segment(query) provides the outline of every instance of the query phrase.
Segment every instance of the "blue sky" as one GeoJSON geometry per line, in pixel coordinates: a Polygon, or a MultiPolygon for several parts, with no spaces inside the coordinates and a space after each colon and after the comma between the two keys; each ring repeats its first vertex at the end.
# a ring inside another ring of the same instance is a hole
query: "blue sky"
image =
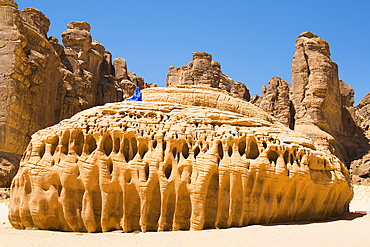
{"type": "Polygon", "coordinates": [[[305,1],[269,1],[203,0],[172,1],[108,0],[102,1],[74,0],[55,1],[45,0],[16,0],[21,11],[27,7],[33,7],[42,11],[52,22],[48,35],[57,37],[61,43],[61,33],[66,30],[66,25],[72,21],[85,21],[90,23],[92,37],[104,45],[106,49],[112,53],[114,58],[121,57],[127,60],[128,70],[134,72],[149,82],[154,82],[161,86],[165,86],[168,69],[171,65],[180,67],[192,60],[192,51],[201,51],[210,53],[215,61],[220,62],[222,71],[236,81],[244,82],[252,95],[261,94],[261,85],[267,85],[269,80],[276,75],[291,83],[291,64],[295,48],[295,41],[300,33],[308,30],[327,40],[331,48],[332,60],[339,65],[339,78],[354,88],[356,104],[370,91],[370,23],[368,15],[370,8],[370,1],[345,1],[341,0],[333,1],[317,0],[305,1]]]}

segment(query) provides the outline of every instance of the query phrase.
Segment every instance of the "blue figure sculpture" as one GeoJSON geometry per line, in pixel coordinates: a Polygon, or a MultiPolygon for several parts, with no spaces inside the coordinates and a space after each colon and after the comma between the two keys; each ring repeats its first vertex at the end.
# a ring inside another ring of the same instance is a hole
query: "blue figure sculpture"
{"type": "Polygon", "coordinates": [[[142,95],[140,91],[140,89],[141,88],[137,87],[135,88],[135,92],[131,98],[125,99],[128,101],[142,101],[142,95]]]}

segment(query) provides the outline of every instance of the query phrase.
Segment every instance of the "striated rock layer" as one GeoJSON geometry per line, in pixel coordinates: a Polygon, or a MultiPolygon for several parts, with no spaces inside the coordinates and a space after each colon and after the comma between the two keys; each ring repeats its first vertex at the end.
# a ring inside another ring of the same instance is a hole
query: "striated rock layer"
{"type": "MultiPolygon", "coordinates": [[[[317,220],[340,214],[348,210],[352,192],[348,171],[336,157],[315,145],[312,140],[285,127],[266,114],[258,114],[263,111],[242,100],[233,106],[234,112],[222,110],[229,96],[218,90],[203,90],[203,96],[211,94],[218,96],[210,102],[217,102],[218,109],[203,106],[200,102],[196,107],[192,99],[185,105],[167,102],[130,102],[112,103],[86,110],[56,125],[35,133],[20,164],[19,171],[12,183],[9,219],[13,227],[20,229],[35,226],[41,229],[96,232],[122,229],[126,231],[198,230],[206,228],[240,226],[254,224],[311,219],[317,220]],[[238,113],[239,109],[244,109],[244,114],[238,113]]],[[[197,96],[202,96],[201,89],[197,89],[197,96]]],[[[177,94],[181,95],[181,88],[177,88],[177,94]]],[[[150,93],[155,96],[154,88],[150,93]]]]}

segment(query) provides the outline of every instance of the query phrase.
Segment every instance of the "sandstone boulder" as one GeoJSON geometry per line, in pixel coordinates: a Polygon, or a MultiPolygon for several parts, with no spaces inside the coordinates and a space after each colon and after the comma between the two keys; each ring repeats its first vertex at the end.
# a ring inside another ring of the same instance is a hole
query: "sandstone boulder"
{"type": "Polygon", "coordinates": [[[121,58],[117,58],[113,60],[115,73],[115,77],[119,80],[127,80],[128,78],[127,71],[127,67],[126,60],[121,58]]]}
{"type": "Polygon", "coordinates": [[[243,99],[249,101],[250,97],[249,91],[243,83],[236,82],[228,76],[222,73],[220,63],[218,62],[212,61],[212,57],[210,54],[203,52],[193,52],[193,61],[189,62],[187,66],[182,66],[182,68],[171,66],[168,73],[167,78],[166,86],[189,85],[201,85],[214,88],[218,88],[234,94],[235,96],[243,99]]]}
{"type": "Polygon", "coordinates": [[[181,88],[147,89],[142,92],[150,102],[129,102],[113,103],[89,109],[46,129],[41,130],[34,134],[21,163],[19,171],[12,183],[9,219],[13,227],[20,229],[36,226],[40,229],[95,232],[121,229],[125,232],[157,230],[199,230],[205,228],[240,226],[255,224],[311,219],[319,220],[343,213],[347,210],[353,195],[348,172],[342,163],[329,152],[323,150],[310,139],[285,127],[273,118],[248,102],[240,99],[230,102],[231,96],[217,89],[181,88]],[[151,101],[167,90],[164,102],[151,101]],[[172,103],[179,98],[184,104],[172,103]],[[172,91],[177,97],[170,97],[172,91]],[[209,95],[215,96],[208,100],[209,95]]]}

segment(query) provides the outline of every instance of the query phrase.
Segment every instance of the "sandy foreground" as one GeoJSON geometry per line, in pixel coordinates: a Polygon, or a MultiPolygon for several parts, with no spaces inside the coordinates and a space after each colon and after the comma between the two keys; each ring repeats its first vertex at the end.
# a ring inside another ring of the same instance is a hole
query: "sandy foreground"
{"type": "MultiPolygon", "coordinates": [[[[89,233],[70,233],[50,231],[32,230],[16,230],[11,228],[7,218],[7,212],[9,201],[0,201],[0,245],[5,247],[28,246],[141,246],[253,246],[354,246],[370,246],[370,214],[348,213],[339,217],[323,222],[305,222],[270,225],[257,225],[240,228],[236,228],[217,230],[207,230],[191,232],[187,231],[165,232],[131,233],[123,233],[119,231],[107,233],[87,234],[89,233]]],[[[360,186],[354,185],[355,196],[350,206],[350,211],[370,211],[370,186],[360,186]]]]}

